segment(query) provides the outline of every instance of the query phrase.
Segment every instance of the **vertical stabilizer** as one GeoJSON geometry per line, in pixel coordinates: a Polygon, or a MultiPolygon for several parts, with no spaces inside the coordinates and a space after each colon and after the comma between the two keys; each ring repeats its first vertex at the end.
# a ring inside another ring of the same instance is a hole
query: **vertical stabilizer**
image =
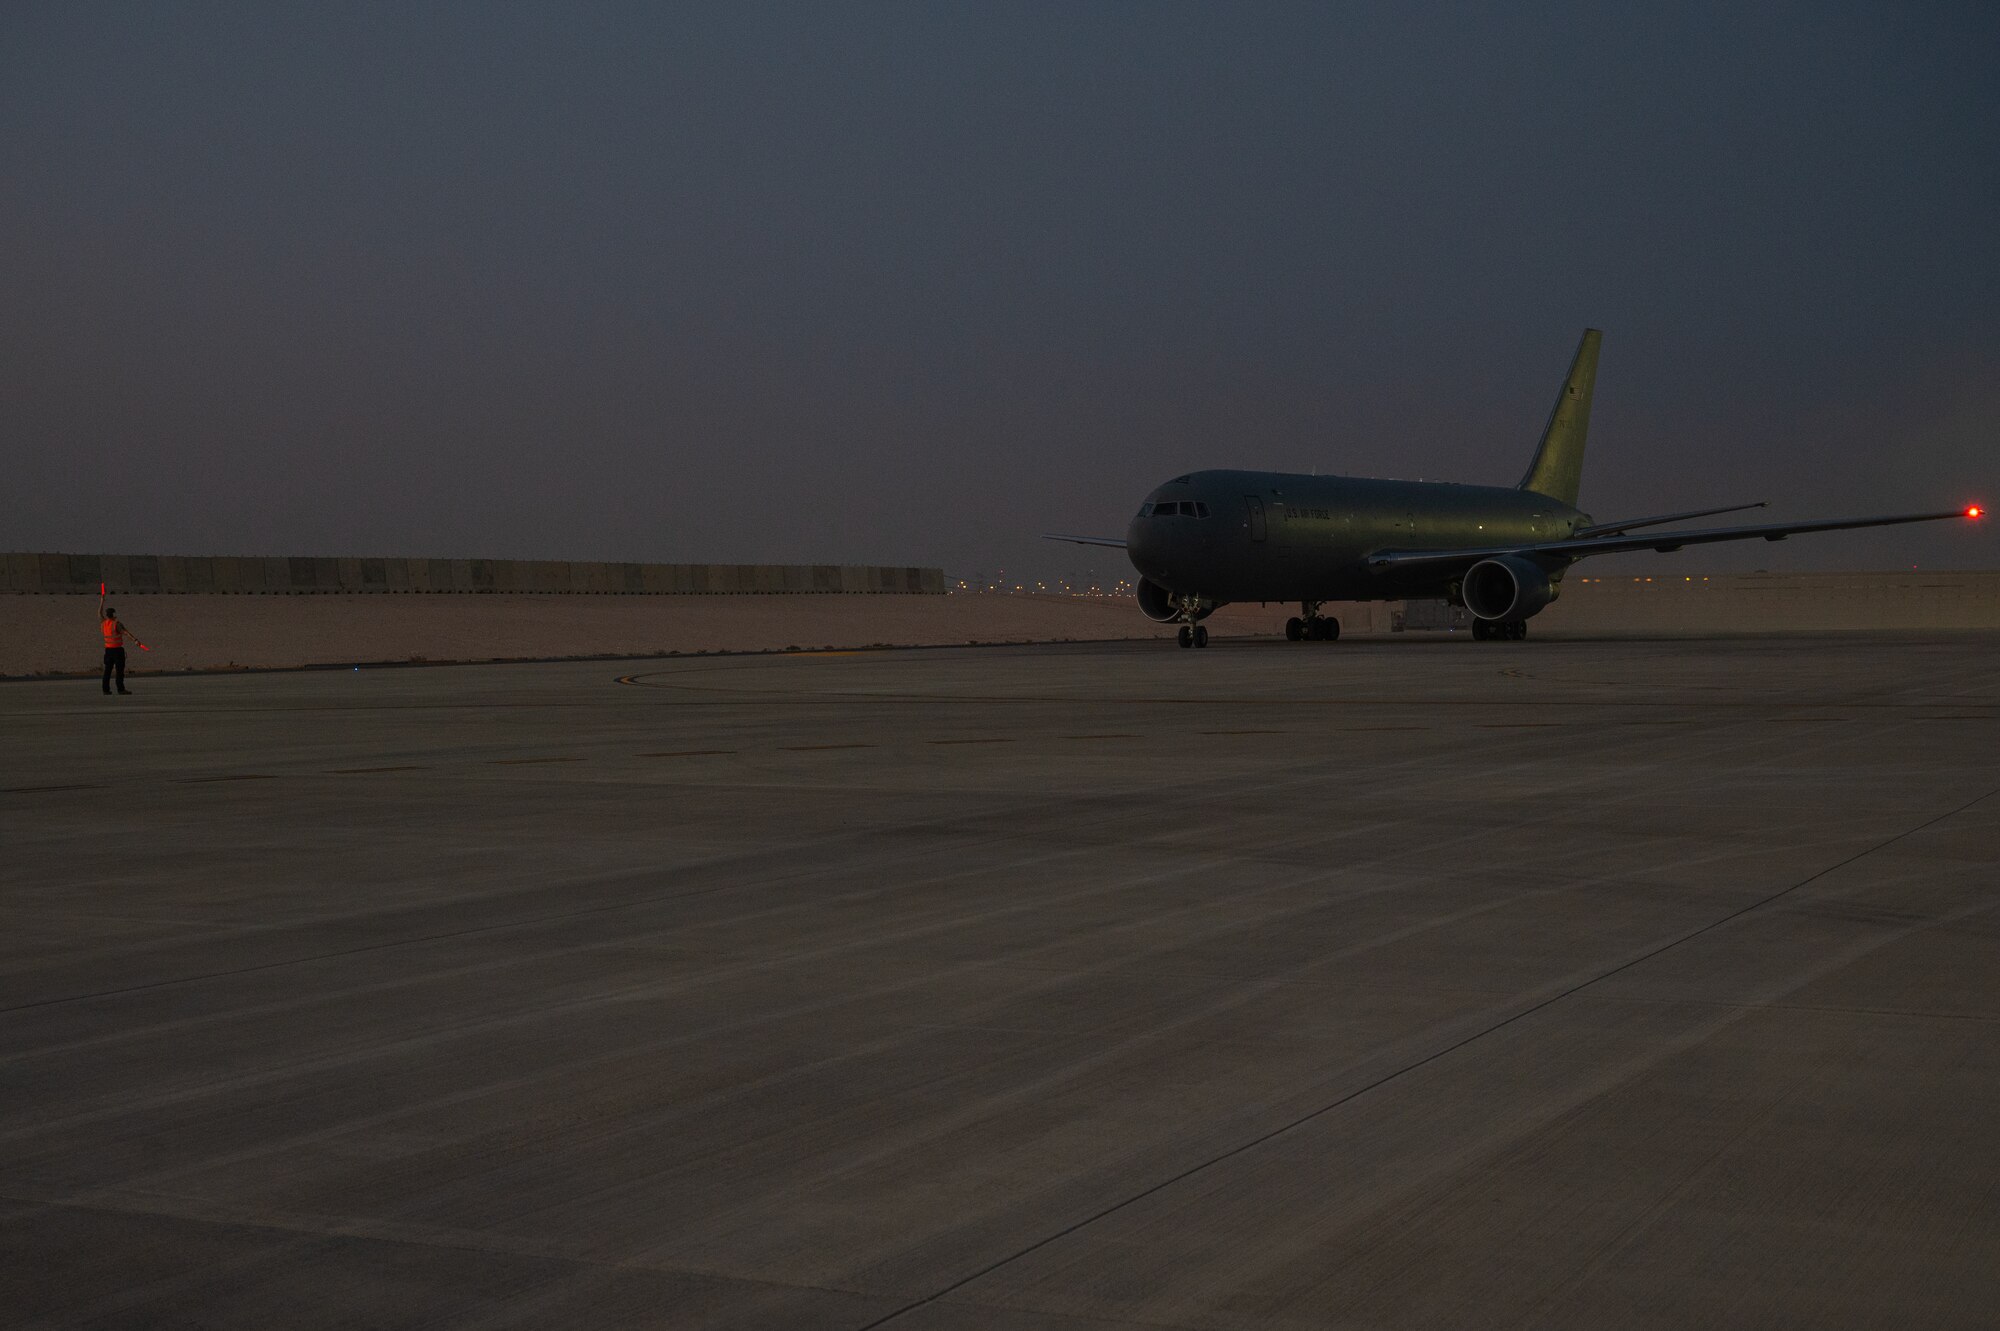
{"type": "Polygon", "coordinates": [[[1573,507],[1578,503],[1583,458],[1601,335],[1598,329],[1585,329],[1567,377],[1551,413],[1532,463],[1518,488],[1546,495],[1573,507]]]}

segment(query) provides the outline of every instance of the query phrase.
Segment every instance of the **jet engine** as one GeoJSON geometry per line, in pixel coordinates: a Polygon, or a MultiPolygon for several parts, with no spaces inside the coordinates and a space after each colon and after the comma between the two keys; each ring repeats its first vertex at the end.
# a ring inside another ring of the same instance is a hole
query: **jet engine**
{"type": "Polygon", "coordinates": [[[1462,601],[1477,619],[1495,621],[1523,620],[1537,613],[1555,599],[1556,591],[1545,571],[1533,561],[1518,555],[1502,555],[1480,561],[1465,573],[1461,586],[1462,601]]]}
{"type": "MultiPolygon", "coordinates": [[[[1136,596],[1140,609],[1148,618],[1157,622],[1173,622],[1180,618],[1180,610],[1175,595],[1159,584],[1142,577],[1138,584],[1136,596]]],[[[1203,600],[1198,603],[1194,616],[1196,621],[1206,618],[1217,606],[1213,603],[1203,600]]]]}
{"type": "Polygon", "coordinates": [[[1169,622],[1177,618],[1179,612],[1167,589],[1149,579],[1141,578],[1138,584],[1136,596],[1140,609],[1148,618],[1157,622],[1169,622]]]}

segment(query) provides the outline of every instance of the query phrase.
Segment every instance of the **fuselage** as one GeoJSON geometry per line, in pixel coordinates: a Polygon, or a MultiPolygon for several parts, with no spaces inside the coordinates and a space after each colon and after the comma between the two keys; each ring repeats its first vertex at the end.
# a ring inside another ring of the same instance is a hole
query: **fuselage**
{"type": "Polygon", "coordinates": [[[1365,600],[1450,596],[1457,575],[1419,569],[1375,571],[1366,564],[1367,556],[1384,550],[1465,549],[1565,539],[1592,519],[1558,500],[1528,490],[1446,483],[1211,469],[1178,477],[1154,489],[1127,528],[1127,554],[1141,576],[1179,596],[1199,597],[1203,602],[1365,600]]]}

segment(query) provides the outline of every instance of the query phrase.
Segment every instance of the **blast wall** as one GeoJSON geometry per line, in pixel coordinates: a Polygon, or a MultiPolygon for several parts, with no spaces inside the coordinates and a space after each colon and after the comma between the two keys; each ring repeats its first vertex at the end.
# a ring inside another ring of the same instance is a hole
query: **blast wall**
{"type": "Polygon", "coordinates": [[[944,594],[946,587],[942,569],[912,567],[809,565],[657,564],[570,561],[333,557],[239,557],[16,553],[0,555],[0,593],[96,593],[101,582],[122,596],[137,593],[282,593],[772,594],[831,593],[944,594]]]}
{"type": "Polygon", "coordinates": [[[1574,569],[1564,582],[1561,597],[1533,621],[1532,633],[1752,633],[1769,631],[2000,628],[2000,571],[1810,573],[1620,577],[1579,576],[1574,569]]]}

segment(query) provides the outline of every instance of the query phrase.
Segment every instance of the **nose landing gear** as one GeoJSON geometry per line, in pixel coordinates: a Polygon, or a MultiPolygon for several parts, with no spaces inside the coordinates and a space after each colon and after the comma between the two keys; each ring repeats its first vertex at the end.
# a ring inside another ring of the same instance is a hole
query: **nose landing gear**
{"type": "Polygon", "coordinates": [[[1176,637],[1181,648],[1206,648],[1209,640],[1208,630],[1196,620],[1203,607],[1198,597],[1189,596],[1179,598],[1178,603],[1182,625],[1176,637]]]}
{"type": "Polygon", "coordinates": [[[1341,633],[1338,618],[1320,615],[1320,602],[1301,602],[1302,616],[1291,617],[1286,624],[1286,635],[1289,641],[1336,641],[1341,633]]]}

